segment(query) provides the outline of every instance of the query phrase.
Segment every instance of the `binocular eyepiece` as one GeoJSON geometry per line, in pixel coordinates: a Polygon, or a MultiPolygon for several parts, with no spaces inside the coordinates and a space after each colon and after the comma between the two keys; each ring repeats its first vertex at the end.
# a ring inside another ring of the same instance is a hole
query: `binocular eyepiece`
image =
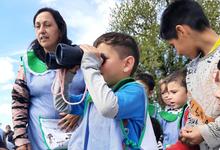
{"type": "MultiPolygon", "coordinates": [[[[69,45],[61,43],[59,43],[56,48],[56,49],[55,53],[47,53],[46,56],[46,62],[48,69],[54,69],[67,68],[71,68],[75,66],[76,65],[80,65],[81,63],[82,58],[83,54],[83,51],[79,46],[75,45],[69,45]]],[[[102,55],[101,53],[102,60],[103,58],[103,64],[106,58],[103,53],[102,55]]]]}

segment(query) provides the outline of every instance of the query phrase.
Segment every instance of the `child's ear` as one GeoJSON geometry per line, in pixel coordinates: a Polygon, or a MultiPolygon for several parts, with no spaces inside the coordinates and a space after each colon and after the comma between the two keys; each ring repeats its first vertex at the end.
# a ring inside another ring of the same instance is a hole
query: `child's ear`
{"type": "Polygon", "coordinates": [[[184,26],[180,25],[176,25],[176,29],[177,37],[178,38],[184,37],[182,36],[185,35],[185,31],[186,33],[184,26]]]}
{"type": "Polygon", "coordinates": [[[134,57],[133,56],[129,56],[124,59],[125,64],[124,62],[124,67],[123,72],[131,72],[133,68],[135,61],[134,57]]]}

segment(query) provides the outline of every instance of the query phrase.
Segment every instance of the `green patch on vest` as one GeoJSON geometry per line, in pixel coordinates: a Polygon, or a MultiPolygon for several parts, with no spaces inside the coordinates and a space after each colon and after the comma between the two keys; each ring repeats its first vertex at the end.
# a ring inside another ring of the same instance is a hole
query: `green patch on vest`
{"type": "Polygon", "coordinates": [[[157,107],[153,104],[149,103],[148,106],[148,111],[150,116],[153,116],[155,114],[156,108],[154,107],[157,107]]]}
{"type": "Polygon", "coordinates": [[[38,58],[33,51],[28,51],[27,54],[27,60],[29,68],[33,71],[37,73],[45,73],[43,72],[47,71],[47,67],[45,63],[38,58]]]}
{"type": "Polygon", "coordinates": [[[161,117],[162,118],[167,121],[170,122],[176,121],[178,117],[181,113],[175,114],[168,112],[164,111],[160,111],[159,114],[161,117]]]}

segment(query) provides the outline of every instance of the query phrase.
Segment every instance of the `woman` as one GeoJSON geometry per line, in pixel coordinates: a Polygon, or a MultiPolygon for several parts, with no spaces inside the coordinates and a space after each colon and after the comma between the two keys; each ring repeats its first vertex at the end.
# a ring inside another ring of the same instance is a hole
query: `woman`
{"type": "MultiPolygon", "coordinates": [[[[67,31],[66,24],[59,12],[53,9],[49,8],[43,8],[38,10],[33,19],[35,29],[36,39],[30,44],[30,49],[24,57],[22,57],[22,63],[19,69],[17,78],[16,78],[12,93],[12,110],[14,130],[14,136],[15,144],[18,150],[27,150],[25,149],[43,150],[48,148],[45,146],[40,127],[39,118],[47,118],[51,119],[60,118],[59,124],[61,128],[67,130],[65,131],[70,131],[73,127],[78,117],[73,115],[65,114],[59,114],[54,108],[52,97],[51,87],[54,77],[55,79],[56,70],[48,70],[45,61],[45,54],[51,52],[55,52],[56,47],[58,43],[72,44],[71,42],[67,37],[67,31]]],[[[80,71],[78,71],[72,82],[75,82],[71,86],[71,91],[77,94],[83,93],[84,87],[83,77],[80,71]]]]}

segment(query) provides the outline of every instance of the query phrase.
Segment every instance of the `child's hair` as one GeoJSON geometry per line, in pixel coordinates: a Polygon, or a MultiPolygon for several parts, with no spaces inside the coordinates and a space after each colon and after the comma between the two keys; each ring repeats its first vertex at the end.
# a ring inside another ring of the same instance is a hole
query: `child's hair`
{"type": "Polygon", "coordinates": [[[162,79],[159,81],[158,88],[159,86],[158,91],[159,89],[158,94],[158,102],[161,107],[164,108],[166,105],[163,99],[162,98],[162,92],[165,92],[163,91],[161,91],[161,87],[164,83],[165,85],[165,91],[168,91],[167,90],[167,85],[166,78],[162,79]]]}
{"type": "Polygon", "coordinates": [[[147,85],[149,89],[149,91],[152,91],[154,88],[155,84],[153,76],[149,73],[145,73],[147,72],[143,73],[138,73],[135,78],[136,80],[140,80],[144,82],[143,83],[147,85]]]}
{"type": "Polygon", "coordinates": [[[139,63],[139,58],[140,56],[138,46],[135,40],[130,36],[126,34],[122,33],[112,32],[108,32],[110,33],[106,33],[97,38],[93,44],[94,47],[97,47],[102,43],[109,45],[113,47],[120,46],[121,48],[116,50],[118,54],[121,59],[125,58],[129,56],[133,56],[135,60],[134,65],[131,74],[132,76],[134,72],[135,72],[139,63]]]}
{"type": "Polygon", "coordinates": [[[162,15],[160,29],[160,34],[161,38],[166,39],[164,40],[177,39],[176,26],[179,25],[187,25],[191,28],[198,31],[204,31],[205,29],[210,27],[210,25],[209,21],[204,13],[204,12],[201,6],[196,2],[192,0],[176,0],[168,6],[165,10],[162,15]]]}
{"type": "Polygon", "coordinates": [[[166,92],[168,91],[167,86],[167,84],[174,81],[178,83],[187,90],[186,79],[186,69],[184,66],[184,68],[177,70],[170,74],[166,77],[165,78],[160,80],[159,83],[159,89],[158,102],[163,109],[166,105],[163,99],[162,98],[162,92],[166,92]],[[165,85],[165,91],[161,91],[161,87],[164,83],[165,85]]]}
{"type": "Polygon", "coordinates": [[[174,81],[178,83],[187,90],[186,79],[186,68],[181,68],[183,69],[180,69],[176,71],[175,71],[171,74],[168,76],[167,81],[166,79],[167,84],[174,81]]]}

